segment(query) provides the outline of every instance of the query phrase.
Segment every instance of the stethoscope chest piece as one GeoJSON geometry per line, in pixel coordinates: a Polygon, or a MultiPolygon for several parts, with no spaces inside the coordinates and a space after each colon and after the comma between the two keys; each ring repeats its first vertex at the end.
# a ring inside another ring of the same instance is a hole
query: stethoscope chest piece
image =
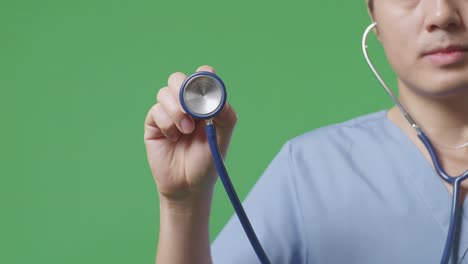
{"type": "Polygon", "coordinates": [[[186,78],[181,87],[180,94],[179,93],[181,105],[187,113],[193,117],[199,119],[209,119],[213,117],[223,109],[227,96],[225,86],[221,79],[214,73],[204,71],[200,71],[193,74],[186,78]]]}

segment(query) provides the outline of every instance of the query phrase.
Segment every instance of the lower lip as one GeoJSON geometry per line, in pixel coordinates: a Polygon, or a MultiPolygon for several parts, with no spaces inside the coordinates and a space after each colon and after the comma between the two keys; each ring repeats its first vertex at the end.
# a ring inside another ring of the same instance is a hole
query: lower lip
{"type": "Polygon", "coordinates": [[[426,58],[433,64],[441,66],[455,64],[461,62],[466,56],[467,52],[465,51],[452,51],[450,52],[440,52],[426,55],[426,58]]]}

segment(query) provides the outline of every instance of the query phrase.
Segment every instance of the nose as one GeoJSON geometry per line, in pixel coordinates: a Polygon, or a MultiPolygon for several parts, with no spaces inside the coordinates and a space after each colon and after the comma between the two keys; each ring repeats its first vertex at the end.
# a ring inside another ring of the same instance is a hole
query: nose
{"type": "Polygon", "coordinates": [[[444,30],[448,31],[457,29],[462,23],[459,7],[457,3],[458,0],[430,0],[425,2],[427,3],[426,10],[426,29],[430,32],[437,30],[444,30]]]}

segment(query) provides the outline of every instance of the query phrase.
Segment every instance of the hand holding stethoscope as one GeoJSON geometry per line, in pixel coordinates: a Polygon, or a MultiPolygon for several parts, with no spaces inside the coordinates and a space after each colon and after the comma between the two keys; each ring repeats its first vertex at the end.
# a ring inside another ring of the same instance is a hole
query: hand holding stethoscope
{"type": "MultiPolygon", "coordinates": [[[[174,198],[180,199],[182,195],[192,195],[193,191],[211,193],[218,176],[214,166],[212,157],[205,133],[205,121],[192,118],[180,105],[179,94],[183,81],[188,77],[182,73],[178,72],[173,74],[169,77],[167,86],[159,90],[156,103],[147,114],[145,122],[145,141],[148,159],[150,166],[160,194],[160,198],[170,200],[174,198]]],[[[217,136],[221,152],[225,155],[237,118],[235,110],[226,103],[214,120],[218,131],[217,136]]],[[[214,74],[214,69],[208,66],[203,66],[196,70],[200,72],[214,74]]]]}

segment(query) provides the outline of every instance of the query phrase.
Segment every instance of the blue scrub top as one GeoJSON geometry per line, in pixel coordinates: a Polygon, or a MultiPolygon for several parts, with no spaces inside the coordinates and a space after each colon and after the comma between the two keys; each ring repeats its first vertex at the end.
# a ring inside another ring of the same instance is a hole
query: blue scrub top
{"type": "MultiPolygon", "coordinates": [[[[298,263],[350,263],[363,264],[440,263],[450,221],[451,195],[423,155],[403,132],[387,118],[387,111],[381,111],[315,130],[293,139],[286,143],[243,202],[248,216],[271,262],[275,264],[298,263]]],[[[235,214],[212,244],[212,257],[215,264],[247,264],[259,262],[235,214]]],[[[464,213],[460,222],[459,237],[455,245],[456,263],[468,263],[466,255],[468,244],[468,218],[464,213]]],[[[468,202],[464,201],[464,212],[468,212],[468,202]]]]}

